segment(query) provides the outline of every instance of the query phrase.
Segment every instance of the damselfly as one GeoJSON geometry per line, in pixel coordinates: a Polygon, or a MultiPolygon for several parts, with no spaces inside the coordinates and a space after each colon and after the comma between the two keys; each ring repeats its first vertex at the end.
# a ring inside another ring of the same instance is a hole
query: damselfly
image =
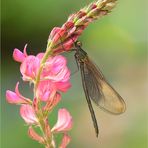
{"type": "Polygon", "coordinates": [[[109,113],[114,114],[120,114],[124,112],[126,108],[126,106],[124,101],[122,98],[109,83],[108,83],[98,67],[91,61],[87,54],[81,47],[81,42],[77,41],[76,43],[75,41],[75,49],[73,49],[75,52],[75,58],[78,65],[80,69],[81,73],[83,87],[88,105],[90,111],[94,126],[97,138],[99,131],[97,121],[95,115],[91,102],[91,100],[99,107],[103,110],[109,113]]]}

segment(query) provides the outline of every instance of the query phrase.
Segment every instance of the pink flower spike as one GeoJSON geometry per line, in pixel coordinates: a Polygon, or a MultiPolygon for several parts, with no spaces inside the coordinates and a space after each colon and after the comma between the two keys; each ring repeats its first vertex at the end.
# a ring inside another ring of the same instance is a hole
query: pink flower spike
{"type": "Polygon", "coordinates": [[[69,131],[72,127],[72,118],[69,112],[65,109],[60,109],[58,112],[58,120],[54,127],[53,127],[51,131],[54,132],[64,132],[69,131]]]}
{"type": "Polygon", "coordinates": [[[30,105],[22,105],[20,109],[20,114],[23,119],[24,119],[27,124],[37,124],[38,123],[38,119],[36,118],[35,111],[34,111],[32,106],[30,105]]]}
{"type": "Polygon", "coordinates": [[[61,143],[61,144],[59,148],[66,148],[66,147],[69,143],[71,139],[65,132],[61,143]]]}

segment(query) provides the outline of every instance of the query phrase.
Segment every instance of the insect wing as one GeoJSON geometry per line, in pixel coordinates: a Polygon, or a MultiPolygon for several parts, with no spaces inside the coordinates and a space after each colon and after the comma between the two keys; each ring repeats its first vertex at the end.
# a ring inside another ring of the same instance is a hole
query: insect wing
{"type": "Polygon", "coordinates": [[[88,106],[92,119],[96,134],[97,138],[98,137],[99,131],[97,122],[93,107],[91,101],[90,97],[89,96],[89,91],[88,91],[86,83],[87,83],[85,80],[84,75],[85,77],[84,70],[84,65],[86,64],[82,63],[81,62],[80,67],[82,79],[83,88],[85,93],[87,104],[88,102],[88,106]]]}
{"type": "Polygon", "coordinates": [[[86,87],[88,91],[88,94],[91,100],[93,100],[93,102],[103,110],[113,114],[120,114],[124,112],[126,108],[126,106],[124,101],[122,98],[114,89],[105,79],[103,75],[97,66],[89,59],[85,62],[84,67],[84,79],[86,87]]]}

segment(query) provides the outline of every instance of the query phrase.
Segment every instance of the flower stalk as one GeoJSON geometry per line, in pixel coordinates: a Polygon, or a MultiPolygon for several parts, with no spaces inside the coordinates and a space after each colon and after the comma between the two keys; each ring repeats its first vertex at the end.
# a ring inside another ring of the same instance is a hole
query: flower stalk
{"type": "MultiPolygon", "coordinates": [[[[90,23],[97,19],[101,18],[101,17],[106,15],[115,7],[116,3],[117,0],[99,0],[95,2],[94,2],[83,8],[79,11],[76,13],[71,15],[61,28],[59,28],[55,27],[52,31],[49,37],[45,54],[41,62],[41,65],[45,65],[44,64],[48,58],[50,56],[54,54],[59,54],[62,52],[70,50],[72,48],[74,41],[76,41],[83,31],[89,24],[90,23]],[[65,43],[67,43],[69,40],[69,44],[65,47],[65,49],[63,48],[65,43]]],[[[43,67],[41,66],[38,72],[37,78],[36,82],[35,87],[37,87],[39,81],[40,75],[41,72],[43,67]]]]}
{"type": "Polygon", "coordinates": [[[58,147],[62,148],[66,148],[70,141],[70,138],[67,133],[72,127],[72,118],[69,112],[65,109],[59,109],[57,122],[51,129],[48,119],[49,113],[51,113],[55,106],[60,102],[61,98],[61,92],[67,92],[71,85],[70,82],[70,72],[67,67],[67,63],[66,58],[58,54],[66,51],[70,51],[74,44],[74,43],[82,33],[85,28],[93,21],[102,17],[108,14],[114,7],[116,3],[116,0],[98,0],[95,2],[93,2],[76,13],[72,14],[64,24],[60,27],[54,27],[49,36],[47,43],[47,47],[45,53],[40,53],[35,56],[27,54],[27,43],[25,46],[23,52],[15,48],[13,53],[13,57],[15,61],[20,62],[20,71],[22,75],[22,80],[34,84],[33,92],[34,96],[32,99],[22,96],[18,89],[19,83],[16,84],[15,92],[8,90],[6,92],[6,98],[8,103],[20,105],[20,114],[21,116],[29,127],[28,132],[29,137],[37,141],[45,146],[45,148],[53,148],[57,147],[56,142],[54,136],[60,133],[63,133],[63,138],[60,145],[58,147]],[[40,128],[42,134],[38,134],[35,130],[36,128],[40,128]]]}

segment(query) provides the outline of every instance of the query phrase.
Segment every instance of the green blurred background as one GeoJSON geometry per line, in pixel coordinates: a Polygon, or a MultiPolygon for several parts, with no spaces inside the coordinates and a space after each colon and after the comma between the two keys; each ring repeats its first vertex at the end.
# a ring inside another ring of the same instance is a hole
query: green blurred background
{"type": "MultiPolygon", "coordinates": [[[[73,128],[70,133],[72,140],[68,147],[73,148],[146,148],[147,146],[147,124],[146,120],[147,116],[147,100],[146,63],[147,59],[146,40],[146,31],[147,24],[146,22],[147,0],[119,0],[118,4],[111,14],[92,24],[85,30],[80,39],[83,43],[83,48],[87,51],[90,56],[100,68],[108,80],[121,95],[124,98],[127,105],[127,109],[125,113],[119,116],[115,116],[105,113],[96,107],[94,106],[99,124],[100,132],[99,139],[96,138],[88,109],[82,87],[79,72],[71,77],[72,88],[65,94],[63,94],[63,98],[60,104],[56,107],[50,119],[53,125],[56,121],[58,108],[64,107],[70,111],[73,117],[73,128]]],[[[28,97],[33,96],[27,87],[27,83],[23,84],[21,80],[21,76],[19,70],[19,64],[13,61],[12,57],[13,49],[16,47],[22,50],[25,44],[28,43],[28,53],[33,54],[45,51],[47,38],[52,28],[56,26],[61,26],[66,20],[71,13],[75,12],[90,2],[90,0],[61,0],[57,1],[53,0],[3,0],[2,3],[2,86],[1,109],[2,116],[1,124],[2,148],[31,148],[35,147],[38,148],[43,146],[30,139],[27,135],[27,127],[19,115],[19,106],[8,104],[5,100],[5,93],[6,89],[14,90],[14,87],[17,81],[21,81],[20,88],[21,92],[28,97]]],[[[73,55],[69,54],[64,54],[67,58],[72,71],[76,71],[76,65],[74,63],[73,55]]]]}

